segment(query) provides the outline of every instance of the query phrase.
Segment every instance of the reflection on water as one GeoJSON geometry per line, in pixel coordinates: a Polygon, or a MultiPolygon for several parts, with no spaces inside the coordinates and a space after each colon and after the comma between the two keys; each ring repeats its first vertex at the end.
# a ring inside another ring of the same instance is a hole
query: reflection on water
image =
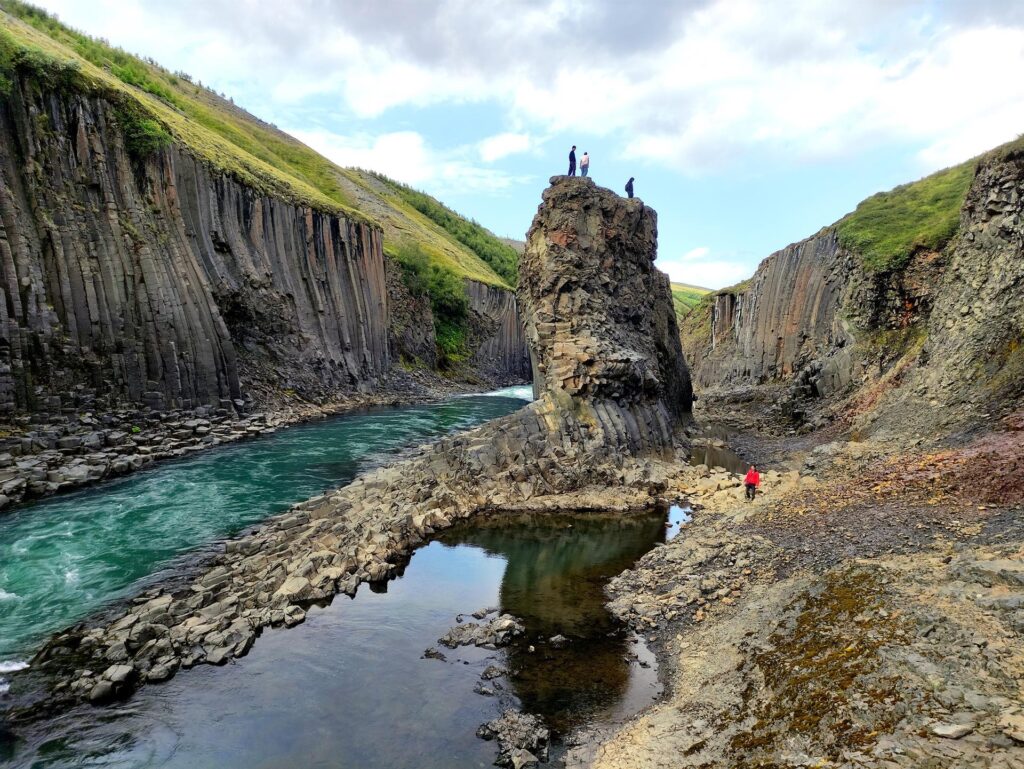
{"type": "Polygon", "coordinates": [[[695,466],[702,464],[712,467],[721,467],[732,473],[744,474],[751,465],[733,451],[728,448],[697,444],[691,447],[690,464],[695,466]]]}
{"type": "Polygon", "coordinates": [[[161,685],[142,688],[130,701],[105,709],[81,708],[24,735],[15,766],[198,767],[436,769],[491,766],[495,747],[474,737],[477,726],[499,714],[502,700],[472,693],[485,667],[495,663],[510,669],[505,691],[564,735],[581,726],[624,719],[648,703],[658,691],[653,669],[641,667],[629,658],[644,651],[604,609],[603,584],[666,536],[665,514],[639,516],[532,516],[497,519],[461,527],[416,552],[403,575],[380,592],[361,590],[355,600],[339,598],[323,609],[312,608],[306,623],[294,629],[266,631],[248,656],[222,668],[200,666],[161,685]],[[448,661],[422,658],[453,623],[455,615],[494,605],[523,619],[528,633],[512,647],[498,652],[465,647],[448,654],[448,661]],[[559,633],[571,639],[563,649],[554,649],[546,640],[559,633]]]}
{"type": "Polygon", "coordinates": [[[541,715],[549,726],[564,735],[596,718],[614,720],[649,703],[655,691],[653,674],[637,682],[636,666],[630,662],[630,640],[624,628],[606,609],[603,588],[608,579],[626,569],[657,542],[665,538],[665,514],[653,514],[633,517],[609,516],[530,515],[503,517],[447,534],[443,541],[475,545],[508,560],[500,588],[500,608],[522,619],[527,631],[507,650],[511,682],[524,710],[541,715]],[[547,640],[560,634],[570,640],[561,648],[555,648],[547,640]]]}

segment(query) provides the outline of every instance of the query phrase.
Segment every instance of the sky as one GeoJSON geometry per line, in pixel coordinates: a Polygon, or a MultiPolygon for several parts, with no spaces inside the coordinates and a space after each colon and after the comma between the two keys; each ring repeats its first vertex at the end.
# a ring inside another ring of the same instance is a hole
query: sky
{"type": "Polygon", "coordinates": [[[593,179],[618,192],[633,175],[637,195],[659,212],[659,266],[678,281],[719,289],[750,276],[763,257],[839,219],[865,197],[975,156],[1024,132],[1024,3],[1017,0],[553,0],[175,0],[34,0],[71,26],[186,73],[340,163],[377,170],[427,192],[500,235],[523,239],[550,176],[566,172],[570,145],[590,153],[593,179]]]}

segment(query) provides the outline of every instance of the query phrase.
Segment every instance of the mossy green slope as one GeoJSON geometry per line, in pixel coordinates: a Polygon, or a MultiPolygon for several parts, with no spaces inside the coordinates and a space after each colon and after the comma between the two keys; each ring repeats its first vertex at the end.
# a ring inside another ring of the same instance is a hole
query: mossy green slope
{"type": "MultiPolygon", "coordinates": [[[[167,141],[177,141],[203,160],[259,192],[292,202],[382,225],[387,249],[392,255],[403,241],[415,242],[440,267],[462,277],[508,288],[515,273],[499,273],[485,259],[494,252],[488,239],[501,243],[493,235],[444,208],[453,218],[449,226],[441,226],[412,205],[401,186],[375,180],[367,172],[340,168],[291,136],[262,121],[180,73],[174,73],[66,27],[40,9],[14,0],[0,0],[0,92],[8,90],[16,72],[31,74],[47,84],[104,97],[117,107],[132,147],[140,154],[157,149],[167,141]],[[473,232],[475,226],[481,234],[469,244],[456,233],[473,232]]],[[[440,208],[440,204],[417,192],[440,208]]]]}
{"type": "Polygon", "coordinates": [[[922,250],[941,250],[958,230],[960,211],[975,173],[976,161],[972,160],[938,172],[915,182],[897,187],[887,192],[878,193],[860,203],[854,211],[835,224],[842,246],[858,254],[865,268],[874,272],[885,272],[902,269],[916,252],[922,250]]]}

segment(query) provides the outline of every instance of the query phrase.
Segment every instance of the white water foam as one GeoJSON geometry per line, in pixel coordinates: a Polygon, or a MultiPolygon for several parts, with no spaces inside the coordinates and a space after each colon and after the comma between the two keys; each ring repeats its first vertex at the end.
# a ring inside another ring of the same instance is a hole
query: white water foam
{"type": "Polygon", "coordinates": [[[532,385],[519,385],[502,388],[498,390],[482,393],[480,395],[490,396],[514,398],[530,402],[534,401],[532,385]]]}
{"type": "MultiPolygon", "coordinates": [[[[28,662],[6,660],[0,662],[0,673],[8,673],[20,671],[26,669],[30,666],[28,662]]],[[[0,676],[0,696],[6,695],[10,689],[10,683],[5,679],[0,676]]]]}
{"type": "Polygon", "coordinates": [[[8,592],[0,588],[0,601],[15,600],[20,597],[15,593],[8,592]]]}
{"type": "Polygon", "coordinates": [[[79,580],[79,573],[78,569],[72,569],[65,571],[64,575],[66,584],[71,585],[76,584],[79,580]]]}

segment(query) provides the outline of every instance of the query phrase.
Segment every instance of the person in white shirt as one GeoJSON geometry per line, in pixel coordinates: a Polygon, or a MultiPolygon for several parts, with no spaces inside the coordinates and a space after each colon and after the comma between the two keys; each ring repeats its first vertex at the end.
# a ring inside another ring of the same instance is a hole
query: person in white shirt
{"type": "Polygon", "coordinates": [[[589,165],[590,161],[588,152],[584,152],[581,159],[580,163],[581,175],[585,177],[588,175],[589,165]]]}

